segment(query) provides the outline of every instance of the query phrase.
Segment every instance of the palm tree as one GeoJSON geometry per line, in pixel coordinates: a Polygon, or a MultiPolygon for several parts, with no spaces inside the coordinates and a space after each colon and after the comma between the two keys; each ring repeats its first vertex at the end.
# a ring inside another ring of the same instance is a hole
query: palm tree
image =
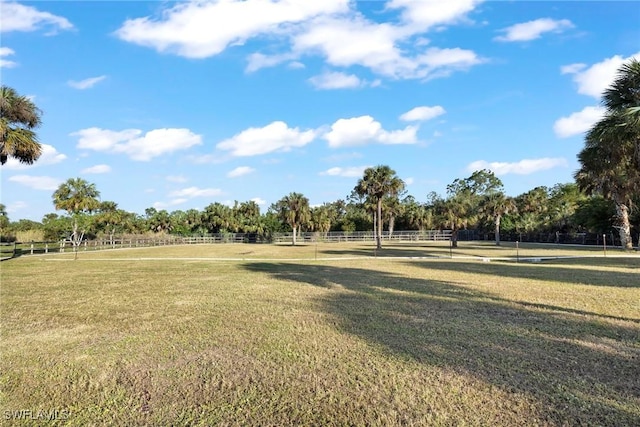
{"type": "Polygon", "coordinates": [[[640,190],[640,112],[640,61],[633,59],[621,67],[616,78],[610,87],[604,91],[602,102],[607,109],[606,115],[590,129],[585,138],[585,146],[578,157],[582,167],[574,174],[578,185],[592,194],[599,193],[614,201],[619,223],[618,225],[622,247],[628,250],[634,246],[631,240],[629,214],[633,198],[640,190]]]}
{"type": "Polygon", "coordinates": [[[311,224],[313,231],[322,232],[325,239],[331,227],[332,222],[334,222],[336,217],[336,213],[331,204],[326,203],[322,205],[317,207],[311,208],[311,224]]]}
{"type": "Polygon", "coordinates": [[[470,196],[469,198],[464,194],[455,194],[457,195],[452,195],[445,200],[436,201],[435,208],[444,226],[451,229],[451,243],[452,247],[458,247],[458,233],[460,229],[467,228],[469,222],[473,220],[471,212],[472,205],[470,196]]]}
{"type": "Polygon", "coordinates": [[[218,202],[216,202],[206,206],[202,216],[203,227],[206,227],[209,233],[224,233],[229,231],[233,221],[231,208],[218,202]]]}
{"type": "Polygon", "coordinates": [[[22,163],[32,164],[39,158],[42,152],[42,148],[33,129],[41,125],[41,112],[29,98],[19,95],[14,89],[3,85],[0,89],[0,164],[4,165],[10,156],[22,163]]]}
{"type": "Polygon", "coordinates": [[[82,241],[85,231],[84,227],[79,227],[79,222],[83,213],[90,213],[98,209],[100,205],[98,198],[100,194],[94,185],[80,178],[72,178],[59,186],[52,196],[55,209],[60,210],[65,210],[72,216],[73,220],[71,239],[74,249],[76,259],[77,257],[77,249],[82,241]]]}
{"type": "MultiPolygon", "coordinates": [[[[633,157],[635,161],[635,167],[640,170],[640,61],[634,58],[622,65],[614,82],[604,91],[602,102],[609,112],[617,116],[621,121],[617,127],[625,127],[635,135],[627,143],[631,145],[633,150],[633,157]]],[[[610,127],[609,131],[615,131],[620,129],[610,127]]]]}
{"type": "Polygon", "coordinates": [[[383,197],[388,196],[395,197],[404,190],[405,186],[404,182],[397,176],[395,171],[385,164],[365,169],[363,177],[358,182],[354,190],[360,195],[366,197],[372,202],[376,203],[377,208],[376,212],[377,228],[376,239],[377,249],[382,249],[382,211],[383,197]]]}
{"type": "Polygon", "coordinates": [[[481,205],[481,210],[493,221],[494,225],[495,240],[496,246],[500,246],[500,226],[502,218],[504,215],[515,212],[517,208],[514,199],[507,196],[501,191],[486,195],[481,205]]]}
{"type": "Polygon", "coordinates": [[[290,225],[293,231],[292,245],[296,246],[296,236],[299,227],[306,224],[310,221],[311,217],[309,204],[309,200],[300,193],[292,192],[274,204],[271,208],[277,213],[281,220],[290,225]]]}
{"type": "Polygon", "coordinates": [[[587,136],[585,147],[579,154],[578,158],[582,167],[576,172],[575,177],[578,186],[591,194],[601,194],[615,203],[620,238],[622,247],[626,250],[630,250],[634,247],[631,238],[631,229],[629,216],[633,198],[640,190],[638,171],[633,165],[634,160],[632,156],[628,156],[620,158],[613,154],[621,147],[617,138],[620,134],[616,132],[600,132],[597,124],[587,136]]]}
{"type": "Polygon", "coordinates": [[[128,221],[129,214],[125,211],[118,208],[117,203],[110,201],[105,201],[100,203],[98,209],[98,213],[95,218],[96,223],[104,228],[109,236],[110,245],[115,245],[114,237],[116,231],[119,227],[121,231],[128,221]]]}

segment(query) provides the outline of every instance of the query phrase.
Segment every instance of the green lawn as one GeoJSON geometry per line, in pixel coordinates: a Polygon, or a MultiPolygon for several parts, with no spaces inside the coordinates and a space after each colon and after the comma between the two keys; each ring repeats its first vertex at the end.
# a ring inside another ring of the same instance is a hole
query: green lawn
{"type": "Polygon", "coordinates": [[[43,416],[54,414],[45,425],[204,425],[338,425],[502,425],[637,425],[640,418],[640,256],[616,257],[622,253],[597,249],[525,246],[517,255],[541,260],[515,262],[516,247],[463,243],[451,252],[446,244],[393,245],[375,253],[372,245],[210,245],[163,247],[80,253],[75,262],[71,253],[16,258],[2,263],[0,293],[2,358],[0,362],[1,419],[5,425],[44,425],[43,416]],[[549,257],[579,255],[586,258],[545,259],[549,257]],[[501,262],[489,257],[511,258],[501,262]]]}

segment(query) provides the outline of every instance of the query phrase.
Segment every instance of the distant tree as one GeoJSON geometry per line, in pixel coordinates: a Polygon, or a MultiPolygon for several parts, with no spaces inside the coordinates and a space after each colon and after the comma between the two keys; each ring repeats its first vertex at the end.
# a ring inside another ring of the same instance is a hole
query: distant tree
{"type": "Polygon", "coordinates": [[[94,217],[94,221],[97,226],[105,231],[109,238],[111,245],[115,244],[114,238],[117,231],[122,232],[126,229],[131,227],[131,214],[121,209],[119,209],[117,203],[110,201],[105,201],[100,203],[97,213],[94,217]]]}
{"type": "Polygon", "coordinates": [[[0,89],[0,164],[4,165],[10,156],[22,163],[32,164],[39,158],[42,152],[42,148],[33,129],[41,125],[41,112],[31,100],[25,96],[20,95],[12,88],[2,85],[0,89]]]}
{"type": "Polygon", "coordinates": [[[233,217],[233,213],[230,207],[217,202],[215,202],[205,207],[204,211],[202,215],[203,227],[206,228],[209,233],[220,233],[229,232],[232,228],[234,219],[233,217]]]}
{"type": "Polygon", "coordinates": [[[613,228],[616,214],[615,206],[614,202],[599,195],[594,195],[580,202],[573,216],[572,221],[581,229],[588,232],[601,234],[610,232],[613,228]]]}
{"type": "Polygon", "coordinates": [[[191,233],[203,234],[205,231],[202,220],[202,214],[199,210],[195,209],[188,209],[185,214],[185,221],[187,226],[191,233]]]}
{"type": "Polygon", "coordinates": [[[500,229],[503,216],[510,213],[514,213],[517,209],[514,199],[505,195],[502,191],[497,191],[490,194],[486,195],[481,203],[480,209],[490,218],[494,226],[495,242],[497,246],[500,246],[500,229]]]}
{"type": "Polygon", "coordinates": [[[173,226],[172,219],[170,213],[166,210],[155,210],[150,211],[151,215],[147,217],[147,228],[155,233],[168,233],[173,230],[173,226]]]}
{"type": "Polygon", "coordinates": [[[336,220],[336,211],[332,204],[325,203],[323,205],[311,208],[311,216],[310,223],[312,231],[316,231],[322,233],[325,237],[331,228],[332,223],[336,220]]]}
{"type": "Polygon", "coordinates": [[[367,198],[370,201],[376,204],[376,218],[377,222],[376,243],[377,249],[382,249],[382,212],[383,200],[385,196],[395,197],[403,191],[405,187],[404,182],[397,176],[395,171],[385,164],[365,169],[363,177],[357,183],[354,189],[356,193],[367,198]]]}
{"type": "Polygon", "coordinates": [[[457,247],[459,230],[468,228],[471,225],[476,223],[482,214],[480,205],[483,198],[491,197],[498,193],[502,192],[502,182],[496,177],[492,171],[484,169],[473,172],[469,177],[462,179],[457,179],[447,186],[447,199],[437,204],[439,214],[446,226],[451,228],[452,232],[451,237],[453,247],[457,247]]]}
{"type": "Polygon", "coordinates": [[[43,216],[42,225],[44,233],[44,239],[48,241],[58,241],[67,237],[69,232],[73,227],[73,219],[68,216],[60,216],[55,213],[50,213],[43,216]]]}
{"type": "Polygon", "coordinates": [[[517,212],[515,223],[517,232],[530,232],[540,229],[547,224],[549,217],[548,213],[549,209],[549,189],[543,186],[539,186],[514,198],[517,212]]]}
{"type": "Polygon", "coordinates": [[[262,233],[263,229],[263,225],[261,220],[260,209],[259,205],[254,201],[247,201],[239,203],[236,201],[233,208],[233,215],[235,219],[236,231],[247,233],[262,233]]]}
{"type": "Polygon", "coordinates": [[[72,232],[70,236],[74,248],[75,258],[77,258],[77,250],[84,237],[88,224],[84,215],[97,210],[100,204],[99,199],[100,194],[94,185],[80,178],[72,178],[59,186],[52,196],[55,209],[60,210],[66,210],[73,219],[72,232]]]}
{"type": "Polygon", "coordinates": [[[0,203],[0,235],[5,235],[5,234],[10,223],[8,215],[6,209],[5,205],[0,203]]]}
{"type": "Polygon", "coordinates": [[[278,214],[279,218],[290,226],[293,232],[293,237],[292,244],[296,246],[296,235],[300,227],[305,225],[310,221],[311,217],[309,204],[309,200],[300,193],[292,192],[272,205],[271,209],[278,214]]]}

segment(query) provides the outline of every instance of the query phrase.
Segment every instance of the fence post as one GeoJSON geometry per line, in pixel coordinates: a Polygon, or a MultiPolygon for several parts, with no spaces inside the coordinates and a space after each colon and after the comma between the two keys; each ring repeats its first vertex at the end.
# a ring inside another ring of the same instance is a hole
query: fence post
{"type": "Polygon", "coordinates": [[[34,245],[35,244],[31,243],[30,248],[30,254],[33,255],[34,253],[34,245]]]}
{"type": "Polygon", "coordinates": [[[48,249],[48,243],[45,243],[45,253],[49,253],[48,252],[49,247],[48,249]]]}

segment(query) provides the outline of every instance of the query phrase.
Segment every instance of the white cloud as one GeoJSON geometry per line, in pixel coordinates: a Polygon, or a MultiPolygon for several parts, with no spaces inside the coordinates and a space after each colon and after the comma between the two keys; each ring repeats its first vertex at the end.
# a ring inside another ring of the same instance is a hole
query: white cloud
{"type": "Polygon", "coordinates": [[[99,164],[82,170],[81,173],[86,174],[101,174],[108,173],[111,171],[111,167],[109,165],[103,164],[99,164]]]}
{"type": "Polygon", "coordinates": [[[180,183],[184,183],[188,181],[189,180],[185,177],[181,175],[170,175],[165,178],[165,179],[170,182],[180,183]]]}
{"type": "Polygon", "coordinates": [[[183,150],[202,143],[200,135],[195,134],[187,129],[181,129],[169,128],[152,130],[143,135],[143,131],[136,129],[129,129],[121,131],[113,131],[94,127],[75,132],[70,135],[79,137],[77,148],[98,151],[126,154],[133,160],[140,161],[148,161],[157,156],[183,150]]]}
{"type": "Polygon", "coordinates": [[[285,122],[279,121],[275,121],[264,127],[260,128],[249,128],[232,137],[217,144],[216,147],[221,150],[230,151],[232,156],[251,156],[265,154],[277,151],[288,151],[293,148],[305,146],[315,138],[316,134],[314,130],[301,131],[297,128],[289,128],[285,122]]]}
{"type": "Polygon", "coordinates": [[[320,75],[314,76],[307,80],[319,89],[334,89],[355,88],[363,86],[364,82],[360,80],[356,75],[339,72],[326,72],[320,75]]]}
{"type": "Polygon", "coordinates": [[[413,43],[415,37],[439,26],[453,24],[466,20],[466,15],[478,4],[480,0],[435,1],[393,0],[385,7],[401,10],[401,18],[395,22],[372,22],[357,10],[358,2],[346,0],[325,0],[321,1],[295,0],[278,1],[250,0],[242,1],[227,0],[215,2],[198,1],[178,4],[164,9],[160,16],[150,16],[127,20],[115,33],[121,39],[157,50],[191,58],[204,58],[216,55],[231,46],[244,44],[248,40],[259,37],[268,41],[269,54],[256,52],[248,56],[247,73],[286,62],[293,66],[300,66],[299,57],[312,54],[323,56],[328,63],[337,67],[364,66],[379,74],[394,78],[414,78],[427,79],[446,76],[457,70],[463,70],[483,62],[474,52],[457,48],[447,49],[432,48],[425,50],[425,37],[419,37],[417,44],[413,43]],[[410,43],[424,51],[413,56],[408,56],[402,44],[410,43]]]}
{"type": "Polygon", "coordinates": [[[54,34],[57,29],[66,30],[72,29],[73,25],[64,17],[57,16],[47,12],[43,12],[33,7],[11,2],[2,1],[1,5],[2,11],[0,15],[0,32],[23,31],[34,31],[42,27],[47,27],[52,28],[50,34],[54,34]]]}
{"type": "Polygon", "coordinates": [[[556,135],[561,138],[565,138],[583,133],[587,131],[598,121],[603,117],[606,111],[605,107],[595,106],[589,106],[578,112],[573,113],[567,117],[563,117],[557,120],[554,124],[554,131],[556,135]]]}
{"type": "Polygon", "coordinates": [[[549,18],[542,18],[518,24],[499,30],[505,34],[504,35],[495,37],[494,40],[506,42],[528,41],[540,38],[542,34],[550,32],[558,33],[574,27],[574,25],[567,19],[556,20],[549,18]]]}
{"type": "Polygon", "coordinates": [[[366,115],[358,117],[346,119],[339,119],[331,125],[331,130],[323,136],[329,143],[329,147],[338,147],[362,145],[373,142],[385,144],[413,144],[418,142],[416,134],[418,128],[415,126],[408,126],[403,130],[388,131],[384,130],[379,122],[374,120],[371,116],[366,115]]]}
{"type": "Polygon", "coordinates": [[[17,175],[9,177],[9,181],[18,183],[33,189],[40,190],[47,190],[52,191],[57,189],[62,182],[62,181],[57,178],[46,176],[17,175]]]}
{"type": "Polygon", "coordinates": [[[116,32],[117,36],[126,41],[153,48],[160,52],[169,52],[191,58],[205,58],[218,54],[231,45],[240,45],[250,38],[260,35],[286,31],[287,27],[310,19],[315,16],[343,11],[347,10],[348,0],[335,0],[313,1],[301,0],[275,2],[259,0],[236,1],[227,0],[216,2],[200,2],[180,3],[165,10],[159,18],[147,17],[127,20],[116,32]]]}
{"type": "Polygon", "coordinates": [[[246,175],[251,173],[255,171],[255,169],[247,166],[241,166],[231,170],[228,174],[227,172],[227,177],[232,178],[234,178],[246,175]]]}
{"type": "Polygon", "coordinates": [[[41,144],[42,151],[41,155],[36,162],[31,165],[21,163],[17,160],[13,158],[9,158],[6,164],[2,166],[3,169],[12,170],[16,170],[27,169],[40,166],[55,164],[61,162],[67,158],[67,156],[58,152],[54,147],[48,144],[41,144]]]}
{"type": "MultiPolygon", "coordinates": [[[[244,70],[248,73],[251,73],[263,68],[272,67],[284,62],[291,60],[296,58],[296,56],[290,53],[281,54],[273,55],[267,55],[260,53],[254,53],[249,55],[247,60],[248,62],[247,66],[244,70]]],[[[300,63],[297,63],[303,66],[304,68],[304,65],[300,63]]]]}
{"type": "Polygon", "coordinates": [[[7,206],[6,209],[7,213],[9,213],[9,214],[23,210],[29,207],[29,206],[26,202],[22,201],[15,201],[7,206]]]}
{"type": "Polygon", "coordinates": [[[471,172],[483,169],[488,169],[492,171],[497,175],[515,174],[520,175],[526,175],[558,167],[567,167],[567,160],[563,158],[540,158],[538,159],[524,159],[520,161],[511,163],[505,162],[489,162],[482,160],[476,161],[471,163],[467,166],[467,170],[471,172]]]}
{"type": "Polygon", "coordinates": [[[174,191],[169,194],[170,197],[184,198],[189,199],[199,197],[215,197],[224,194],[222,190],[214,188],[201,189],[197,187],[189,187],[183,189],[174,191]]]}
{"type": "Polygon", "coordinates": [[[68,80],[68,85],[76,89],[83,90],[90,88],[94,86],[101,81],[103,81],[107,76],[105,75],[89,78],[79,81],[68,80]]]}
{"type": "Polygon", "coordinates": [[[249,199],[254,202],[260,206],[262,206],[266,204],[266,200],[263,199],[259,197],[256,197],[256,198],[249,199]]]}
{"type": "Polygon", "coordinates": [[[583,70],[587,67],[587,65],[583,63],[576,63],[567,65],[561,67],[561,74],[572,74],[577,73],[583,70]]]}
{"type": "Polygon", "coordinates": [[[431,107],[427,106],[420,106],[416,107],[400,116],[400,120],[407,121],[424,121],[432,119],[446,113],[445,109],[440,106],[435,106],[431,107]]]}
{"type": "Polygon", "coordinates": [[[0,47],[0,68],[12,68],[18,65],[16,62],[4,59],[2,59],[2,57],[7,56],[14,55],[15,51],[7,47],[0,47]]]}
{"type": "Polygon", "coordinates": [[[626,62],[633,58],[640,59],[640,52],[625,58],[619,55],[605,59],[588,67],[584,64],[570,64],[561,68],[562,74],[573,74],[573,80],[578,86],[578,93],[600,99],[605,89],[609,87],[613,82],[616,76],[618,69],[626,62]]]}
{"type": "Polygon", "coordinates": [[[334,167],[320,173],[320,175],[330,176],[351,177],[362,177],[365,169],[370,166],[359,166],[355,167],[344,167],[346,168],[338,167],[334,167]]]}
{"type": "Polygon", "coordinates": [[[397,79],[429,79],[446,76],[457,70],[465,70],[484,61],[472,51],[458,48],[442,49],[435,47],[428,48],[412,57],[406,56],[398,44],[411,35],[402,29],[388,23],[375,23],[358,16],[349,19],[343,18],[330,18],[318,19],[303,33],[295,36],[293,40],[293,49],[300,54],[312,52],[322,54],[328,63],[337,67],[364,66],[378,74],[397,79]]]}
{"type": "Polygon", "coordinates": [[[412,0],[391,0],[385,7],[392,9],[403,9],[402,14],[403,20],[411,27],[412,31],[425,31],[436,26],[453,24],[467,19],[465,16],[484,0],[451,0],[447,1],[437,0],[424,0],[420,1],[412,0]]]}
{"type": "Polygon", "coordinates": [[[415,181],[413,177],[409,177],[403,180],[404,181],[406,185],[412,185],[415,181]]]}

